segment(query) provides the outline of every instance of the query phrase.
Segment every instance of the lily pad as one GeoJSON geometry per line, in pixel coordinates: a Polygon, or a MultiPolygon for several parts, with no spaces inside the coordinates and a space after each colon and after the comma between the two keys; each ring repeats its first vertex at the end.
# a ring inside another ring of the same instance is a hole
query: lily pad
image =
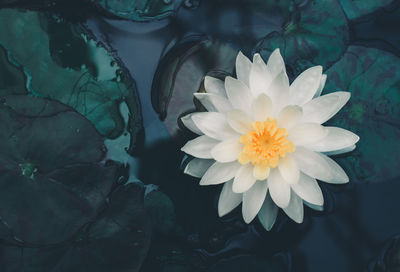
{"type": "Polygon", "coordinates": [[[126,19],[137,21],[147,21],[157,19],[161,19],[174,14],[177,9],[179,8],[183,1],[184,0],[91,0],[91,1],[110,14],[121,18],[126,19]]]}
{"type": "Polygon", "coordinates": [[[186,41],[181,43],[175,47],[163,58],[158,67],[153,81],[152,90],[152,103],[154,108],[164,122],[169,132],[174,135],[178,129],[177,122],[179,116],[186,112],[194,111],[193,94],[200,89],[203,80],[209,71],[220,73],[233,73],[236,55],[238,51],[229,44],[210,40],[202,40],[200,41],[186,41]]]}
{"type": "Polygon", "coordinates": [[[390,4],[394,0],[351,0],[353,1],[345,0],[338,0],[340,3],[347,17],[351,20],[353,20],[358,18],[362,16],[373,12],[377,10],[378,9],[390,4]]]}
{"type": "Polygon", "coordinates": [[[11,246],[4,243],[0,243],[0,270],[6,272],[18,271],[41,272],[61,271],[65,272],[70,271],[85,272],[90,271],[107,272],[111,271],[132,272],[138,272],[149,247],[151,232],[150,221],[143,208],[143,187],[133,184],[119,187],[111,196],[109,203],[93,222],[80,232],[72,239],[61,244],[44,247],[35,247],[11,246]]]}
{"type": "Polygon", "coordinates": [[[5,230],[0,232],[2,239],[15,243],[36,244],[50,244],[60,242],[70,238],[86,223],[93,219],[97,213],[100,206],[104,204],[105,198],[118,177],[118,166],[114,164],[103,166],[100,162],[104,155],[105,151],[102,138],[88,120],[72,109],[57,102],[22,95],[2,97],[0,107],[0,215],[2,225],[5,230]]]}
{"type": "Polygon", "coordinates": [[[160,191],[154,190],[147,194],[144,201],[144,205],[146,210],[149,214],[151,218],[153,224],[153,228],[160,233],[167,234],[177,230],[176,217],[173,203],[167,195],[160,191]]]}
{"type": "Polygon", "coordinates": [[[22,94],[26,93],[25,88],[25,77],[22,69],[17,67],[8,61],[7,52],[0,44],[0,76],[1,74],[0,81],[0,93],[4,95],[11,94],[22,94]]]}
{"type": "Polygon", "coordinates": [[[269,34],[257,44],[255,51],[260,52],[266,60],[274,49],[279,48],[292,75],[295,76],[311,66],[318,65],[322,65],[325,69],[330,66],[342,56],[346,49],[349,37],[347,20],[339,3],[335,0],[311,0],[297,6],[292,12],[290,20],[286,22],[281,31],[276,31],[269,34]]]}
{"type": "Polygon", "coordinates": [[[124,121],[119,111],[119,105],[125,101],[130,111],[129,118],[131,138],[135,139],[136,133],[140,130],[141,126],[139,107],[134,83],[119,61],[109,54],[103,46],[83,33],[81,29],[56,17],[52,17],[48,14],[31,11],[24,11],[5,9],[0,11],[0,42],[7,50],[9,57],[18,67],[22,67],[26,75],[28,95],[46,97],[57,100],[74,108],[92,122],[100,133],[107,138],[116,138],[123,133],[125,126],[124,121]]]}
{"type": "Polygon", "coordinates": [[[351,178],[362,181],[392,180],[398,177],[398,162],[400,158],[400,146],[398,142],[400,135],[400,71],[396,68],[400,67],[400,58],[386,52],[376,49],[357,46],[350,46],[342,59],[330,68],[327,72],[328,79],[325,89],[330,92],[337,91],[349,91],[353,94],[349,103],[334,117],[330,123],[351,130],[361,137],[354,152],[339,159],[343,164],[351,178]]]}

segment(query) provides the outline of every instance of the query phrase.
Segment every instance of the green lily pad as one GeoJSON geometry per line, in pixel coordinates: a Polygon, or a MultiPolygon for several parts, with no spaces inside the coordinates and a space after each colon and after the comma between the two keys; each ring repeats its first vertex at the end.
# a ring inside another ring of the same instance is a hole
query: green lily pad
{"type": "Polygon", "coordinates": [[[151,217],[153,228],[160,233],[167,234],[177,230],[176,217],[173,203],[167,195],[160,191],[154,190],[146,195],[144,202],[144,207],[151,217]]]}
{"type": "Polygon", "coordinates": [[[90,0],[96,4],[103,9],[108,13],[121,18],[137,21],[145,21],[157,19],[161,19],[174,14],[174,13],[180,6],[183,0],[90,0]]]}
{"type": "Polygon", "coordinates": [[[400,72],[398,68],[400,64],[400,58],[386,52],[376,49],[357,46],[350,46],[343,58],[330,68],[327,72],[327,83],[325,88],[328,92],[339,91],[350,91],[352,95],[351,99],[339,113],[334,117],[330,123],[351,130],[360,136],[360,140],[355,151],[339,159],[347,169],[347,172],[351,178],[363,181],[370,181],[391,180],[398,176],[398,162],[400,158],[400,146],[398,142],[400,135],[400,72]]]}
{"type": "Polygon", "coordinates": [[[325,69],[331,65],[341,57],[345,51],[349,38],[347,20],[339,3],[335,0],[311,0],[295,8],[291,13],[291,19],[284,25],[282,30],[278,32],[273,32],[269,34],[257,44],[255,51],[260,52],[266,60],[274,49],[280,48],[283,56],[293,75],[297,75],[311,66],[318,65],[322,65],[325,69]]]}
{"type": "Polygon", "coordinates": [[[118,177],[119,165],[113,164],[104,166],[100,162],[104,156],[105,150],[102,139],[90,122],[71,108],[56,102],[44,99],[21,95],[1,97],[0,112],[0,215],[2,226],[0,230],[1,239],[15,243],[38,244],[51,244],[63,241],[69,238],[86,223],[93,219],[104,202],[106,196],[118,177]]]}
{"type": "Polygon", "coordinates": [[[1,74],[0,81],[0,94],[6,95],[11,94],[22,94],[26,93],[25,88],[25,77],[22,69],[17,67],[10,62],[7,56],[7,51],[0,46],[0,76],[1,74]]]}
{"type": "Polygon", "coordinates": [[[373,12],[377,10],[378,9],[390,4],[394,0],[351,0],[353,1],[345,0],[338,0],[340,3],[347,17],[351,20],[356,19],[362,16],[373,12]]]}
{"type": "Polygon", "coordinates": [[[169,132],[173,135],[176,133],[178,128],[177,123],[179,116],[186,112],[194,111],[193,94],[199,90],[205,76],[210,72],[223,73],[232,73],[235,66],[235,61],[238,50],[234,49],[230,44],[209,40],[203,40],[201,41],[189,41],[183,42],[174,48],[163,58],[158,67],[153,81],[152,90],[152,104],[154,108],[159,114],[169,132]]]}
{"type": "Polygon", "coordinates": [[[150,221],[143,208],[143,187],[133,184],[120,187],[111,194],[109,203],[98,216],[95,221],[82,230],[72,239],[58,245],[35,247],[13,246],[0,242],[0,266],[4,272],[23,271],[35,272],[70,271],[84,272],[93,271],[104,272],[115,271],[138,272],[149,247],[151,232],[150,221]]]}
{"type": "Polygon", "coordinates": [[[57,100],[74,108],[92,122],[100,133],[107,138],[116,138],[123,133],[125,126],[124,121],[119,111],[119,105],[125,101],[130,111],[129,118],[131,138],[135,138],[136,133],[140,130],[140,116],[138,103],[135,94],[134,82],[119,64],[118,60],[111,56],[103,46],[83,33],[81,29],[58,18],[39,12],[4,9],[0,11],[0,45],[6,48],[8,55],[15,65],[22,68],[26,75],[27,91],[31,96],[40,96],[57,100]]]}

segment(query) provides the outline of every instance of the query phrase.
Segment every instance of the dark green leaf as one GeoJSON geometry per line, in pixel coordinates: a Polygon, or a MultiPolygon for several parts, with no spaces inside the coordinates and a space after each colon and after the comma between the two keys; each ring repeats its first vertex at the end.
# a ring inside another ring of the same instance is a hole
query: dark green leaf
{"type": "Polygon", "coordinates": [[[394,0],[350,0],[352,1],[346,0],[338,0],[342,6],[343,9],[346,14],[346,15],[350,20],[355,19],[356,19],[362,16],[373,12],[377,10],[378,9],[390,4],[394,0]]]}

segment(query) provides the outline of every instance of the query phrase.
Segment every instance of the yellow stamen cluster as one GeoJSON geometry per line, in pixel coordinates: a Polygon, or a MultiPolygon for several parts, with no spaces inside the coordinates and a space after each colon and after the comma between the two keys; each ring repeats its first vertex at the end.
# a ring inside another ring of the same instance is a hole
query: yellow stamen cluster
{"type": "Polygon", "coordinates": [[[274,168],[278,165],[279,159],[285,157],[286,153],[291,153],[295,151],[295,145],[287,139],[288,131],[284,128],[279,128],[275,119],[269,118],[264,122],[254,122],[250,125],[254,129],[247,134],[241,136],[239,142],[244,145],[243,150],[240,154],[238,160],[242,164],[246,164],[250,162],[255,166],[258,166],[274,168]]]}

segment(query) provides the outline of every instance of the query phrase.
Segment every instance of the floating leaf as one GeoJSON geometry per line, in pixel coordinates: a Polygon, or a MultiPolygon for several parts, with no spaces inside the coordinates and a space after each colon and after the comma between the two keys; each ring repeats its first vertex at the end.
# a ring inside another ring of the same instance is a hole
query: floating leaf
{"type": "Polygon", "coordinates": [[[356,19],[362,16],[373,12],[377,10],[378,9],[390,4],[394,0],[351,0],[353,1],[345,0],[338,0],[340,3],[347,17],[351,20],[356,19]]]}
{"type": "Polygon", "coordinates": [[[57,102],[26,96],[8,96],[1,98],[0,113],[0,188],[0,214],[1,222],[10,231],[2,233],[2,239],[33,244],[47,244],[56,243],[71,238],[74,233],[95,216],[117,178],[118,166],[114,164],[107,166],[103,166],[98,162],[103,158],[105,150],[102,138],[91,124],[83,117],[72,109],[57,102]]]}
{"type": "Polygon", "coordinates": [[[159,66],[153,80],[152,91],[152,103],[154,108],[160,115],[170,133],[175,135],[177,128],[177,122],[178,118],[182,113],[194,110],[193,97],[193,93],[197,92],[200,88],[202,81],[207,73],[211,71],[219,73],[232,73],[233,71],[237,51],[228,44],[209,40],[203,40],[201,41],[190,41],[184,42],[174,48],[164,57],[159,66]]]}
{"type": "Polygon", "coordinates": [[[104,272],[115,271],[138,272],[149,247],[151,231],[150,221],[143,208],[143,188],[134,184],[119,187],[111,196],[109,203],[92,224],[78,233],[74,238],[59,245],[36,247],[11,246],[6,244],[0,244],[0,266],[3,272],[24,271],[37,272],[66,271],[86,272],[91,271],[104,272]]]}
{"type": "Polygon", "coordinates": [[[158,231],[162,233],[167,234],[171,232],[176,230],[175,214],[173,202],[171,200],[167,195],[160,191],[154,190],[146,195],[144,202],[145,209],[151,217],[153,224],[153,228],[158,231]]]}
{"type": "Polygon", "coordinates": [[[78,28],[61,20],[42,13],[4,9],[0,11],[0,43],[4,45],[13,61],[25,71],[28,83],[27,88],[30,95],[46,97],[54,99],[71,106],[91,121],[102,135],[114,139],[123,133],[125,126],[124,121],[119,111],[120,102],[126,102],[130,111],[129,118],[131,138],[135,138],[135,134],[140,130],[140,117],[138,101],[136,100],[133,80],[129,76],[112,56],[99,44],[87,36],[78,28]]]}
{"type": "Polygon", "coordinates": [[[255,50],[261,53],[266,60],[270,54],[274,49],[279,48],[293,75],[297,75],[302,71],[314,65],[322,65],[325,69],[331,65],[340,58],[346,49],[348,38],[348,29],[347,20],[340,6],[336,0],[310,0],[293,10],[291,18],[284,26],[282,30],[278,32],[273,32],[268,35],[257,45],[255,50]]]}
{"type": "Polygon", "coordinates": [[[400,59],[392,54],[376,49],[357,46],[350,46],[343,58],[327,71],[328,78],[325,90],[331,91],[350,91],[352,95],[350,101],[332,120],[331,124],[346,128],[360,136],[360,140],[355,151],[351,155],[340,159],[345,167],[351,168],[346,171],[351,178],[365,181],[390,180],[398,176],[398,165],[400,150],[398,142],[400,135],[400,72],[398,68],[400,64],[400,59]]]}
{"type": "Polygon", "coordinates": [[[25,78],[22,69],[18,68],[14,65],[8,59],[7,55],[7,51],[0,45],[0,94],[6,95],[9,94],[22,94],[26,93],[25,88],[25,78]]]}
{"type": "Polygon", "coordinates": [[[183,0],[90,0],[110,14],[121,18],[138,21],[145,21],[157,19],[161,19],[174,14],[174,13],[180,6],[183,0]]]}

